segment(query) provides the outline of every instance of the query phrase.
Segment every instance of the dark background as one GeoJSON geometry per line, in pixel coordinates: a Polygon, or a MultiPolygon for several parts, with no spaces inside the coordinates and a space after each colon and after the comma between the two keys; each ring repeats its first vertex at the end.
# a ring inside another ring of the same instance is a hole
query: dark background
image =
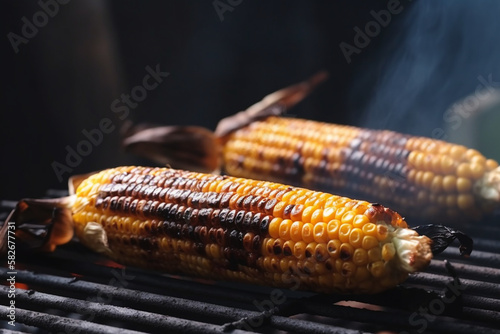
{"type": "Polygon", "coordinates": [[[348,64],[339,46],[342,41],[354,45],[355,27],[364,30],[366,24],[374,19],[371,12],[387,9],[387,1],[242,1],[224,13],[221,21],[212,1],[72,1],[59,7],[56,14],[15,52],[8,38],[10,32],[21,35],[25,16],[30,23],[41,8],[39,2],[5,3],[1,13],[2,39],[2,78],[0,200],[42,196],[48,188],[65,189],[68,176],[124,164],[152,164],[123,152],[119,145],[119,130],[123,122],[111,108],[111,102],[141,84],[149,66],[171,74],[129,113],[127,121],[199,125],[213,129],[221,118],[242,110],[273,91],[304,79],[322,69],[329,70],[330,79],[290,112],[297,117],[376,128],[386,128],[429,137],[437,126],[445,128],[444,113],[456,101],[473,93],[480,83],[477,76],[500,81],[499,3],[495,1],[472,2],[468,1],[400,1],[401,13],[391,16],[391,20],[348,64]],[[103,118],[109,118],[115,128],[97,145],[59,180],[52,163],[66,164],[67,147],[75,149],[85,137],[82,131],[96,129],[103,118]]]}

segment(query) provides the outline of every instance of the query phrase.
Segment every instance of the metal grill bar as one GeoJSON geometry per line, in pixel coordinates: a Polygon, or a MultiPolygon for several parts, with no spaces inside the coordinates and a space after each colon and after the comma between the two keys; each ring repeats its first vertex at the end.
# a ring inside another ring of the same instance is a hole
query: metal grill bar
{"type": "MultiPolygon", "coordinates": [[[[481,248],[475,245],[473,251],[471,255],[471,261],[473,261],[474,265],[483,266],[487,267],[500,268],[500,256],[498,255],[500,252],[496,253],[488,252],[480,250],[481,248]]],[[[445,250],[440,254],[440,258],[445,258],[449,260],[454,260],[458,262],[463,262],[464,260],[457,252],[455,248],[449,248],[445,250]]]]}
{"type": "MultiPolygon", "coordinates": [[[[262,292],[267,288],[251,289],[252,286],[239,284],[225,283],[221,287],[217,281],[207,289],[205,284],[201,284],[197,281],[185,280],[171,277],[167,275],[131,268],[127,268],[124,273],[122,269],[96,265],[88,262],[94,260],[95,254],[91,253],[86,249],[82,247],[81,252],[75,253],[75,249],[70,253],[58,251],[57,258],[50,254],[45,254],[42,256],[35,256],[31,258],[33,263],[29,266],[32,271],[37,272],[52,267],[65,268],[64,274],[83,275],[87,279],[97,280],[101,283],[108,283],[112,280],[116,280],[118,276],[123,276],[134,277],[128,281],[122,286],[137,289],[155,291],[168,291],[170,295],[174,295],[189,296],[190,299],[201,299],[205,300],[210,299],[220,303],[223,300],[230,300],[241,305],[250,304],[255,300],[269,298],[269,293],[262,292]],[[249,287],[250,291],[243,289],[249,287]]],[[[312,295],[312,293],[304,292],[290,292],[291,295],[295,295],[300,297],[312,295]]],[[[72,244],[71,246],[77,246],[76,244],[72,244]]]]}
{"type": "MultiPolygon", "coordinates": [[[[79,293],[83,296],[105,296],[112,301],[118,300],[125,301],[148,311],[158,311],[172,316],[179,315],[190,315],[193,317],[208,318],[222,323],[234,321],[246,317],[259,316],[258,312],[247,312],[215,304],[202,303],[180,298],[167,296],[162,296],[146,292],[130,290],[102,284],[93,283],[76,279],[42,274],[36,274],[26,271],[18,271],[16,278],[17,282],[22,282],[29,285],[49,287],[58,290],[62,290],[79,293]]],[[[0,278],[7,278],[7,270],[4,268],[0,268],[0,278]]]]}
{"type": "MultiPolygon", "coordinates": [[[[168,316],[161,315],[154,313],[141,311],[129,308],[110,305],[104,309],[100,303],[59,296],[39,292],[16,289],[16,303],[23,307],[38,307],[44,309],[51,309],[56,308],[68,312],[73,312],[82,315],[88,316],[89,321],[98,320],[114,320],[130,324],[135,326],[139,325],[143,329],[149,332],[153,331],[160,332],[167,329],[187,333],[194,333],[202,330],[207,333],[222,333],[222,327],[168,316]]],[[[4,286],[0,286],[0,293],[8,293],[9,288],[4,286]]]]}
{"type": "MultiPolygon", "coordinates": [[[[412,319],[413,314],[407,314],[399,312],[377,311],[363,309],[344,307],[333,305],[330,306],[322,304],[312,303],[305,303],[305,307],[308,312],[328,317],[332,317],[359,322],[373,323],[381,325],[385,325],[389,323],[399,330],[406,330],[414,332],[422,332],[426,330],[435,331],[439,333],[460,333],[469,334],[475,332],[480,332],[484,334],[491,333],[499,333],[497,329],[489,328],[467,323],[450,321],[441,316],[429,314],[428,318],[423,316],[415,319],[413,324],[412,319]],[[422,327],[423,331],[419,331],[422,327]]],[[[418,316],[417,312],[414,316],[418,316]]]]}
{"type": "MultiPolygon", "coordinates": [[[[480,266],[462,263],[455,263],[454,261],[453,266],[459,274],[460,278],[481,280],[487,282],[495,283],[500,282],[500,269],[480,266]]],[[[445,276],[449,275],[443,261],[437,259],[433,259],[426,272],[435,274],[439,274],[445,276]]],[[[475,256],[475,253],[472,254],[475,256]]]]}
{"type": "MultiPolygon", "coordinates": [[[[24,271],[17,271],[17,281],[30,285],[79,293],[83,296],[104,294],[111,299],[110,303],[116,300],[124,301],[129,305],[133,305],[135,309],[142,309],[148,312],[157,312],[166,313],[170,316],[174,315],[219,322],[221,326],[212,326],[214,332],[246,333],[235,328],[240,325],[243,329],[265,329],[268,324],[277,329],[302,333],[330,333],[335,327],[318,323],[293,319],[277,315],[272,312],[259,312],[230,308],[219,305],[154,294],[110,286],[67,278],[24,271]]],[[[38,293],[32,294],[28,291],[23,294],[27,302],[34,299],[38,305],[46,304],[52,306],[64,300],[69,303],[76,300],[65,297],[58,297],[50,298],[38,293]]],[[[66,311],[99,312],[99,304],[93,305],[87,302],[77,301],[78,306],[68,306],[66,311]]],[[[202,333],[209,332],[210,325],[203,324],[199,327],[192,324],[186,327],[187,331],[182,332],[202,333]]],[[[124,308],[118,308],[108,304],[110,317],[119,319],[123,315],[124,308]]],[[[339,333],[353,334],[359,332],[338,328],[339,333]]],[[[7,277],[7,270],[0,267],[0,278],[7,277]]],[[[169,324],[166,328],[175,329],[169,324]]]]}
{"type": "MultiPolygon", "coordinates": [[[[71,319],[54,315],[17,308],[16,309],[16,323],[22,323],[39,328],[52,331],[77,334],[81,333],[90,334],[116,334],[118,330],[114,327],[93,323],[76,319],[71,319]]],[[[9,311],[8,307],[0,305],[0,316],[5,319],[9,311]]],[[[144,334],[146,333],[137,331],[122,329],[119,333],[128,334],[144,334]]]]}
{"type": "MultiPolygon", "coordinates": [[[[467,279],[460,279],[462,285],[466,287],[468,293],[491,297],[500,298],[500,285],[493,283],[467,279]]],[[[425,285],[431,287],[435,287],[444,288],[449,281],[450,281],[449,277],[444,277],[439,275],[428,273],[422,272],[424,273],[416,273],[408,278],[407,283],[415,284],[420,286],[425,285]]]]}

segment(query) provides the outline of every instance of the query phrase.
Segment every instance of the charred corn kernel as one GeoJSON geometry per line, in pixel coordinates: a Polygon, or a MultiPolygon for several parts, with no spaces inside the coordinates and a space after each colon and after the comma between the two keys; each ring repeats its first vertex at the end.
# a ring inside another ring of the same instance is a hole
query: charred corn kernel
{"type": "MultiPolygon", "coordinates": [[[[424,268],[432,257],[429,239],[407,228],[400,215],[382,206],[276,183],[183,171],[165,168],[121,167],[100,172],[84,180],[77,189],[74,196],[73,217],[77,238],[91,249],[106,254],[119,263],[215,279],[234,280],[289,288],[295,284],[302,289],[324,292],[375,293],[399,283],[411,272],[424,268]],[[388,265],[379,267],[382,260],[388,265]]],[[[468,199],[458,197],[458,201],[468,205],[468,199]]]]}
{"type": "Polygon", "coordinates": [[[293,253],[295,246],[295,242],[290,240],[288,240],[284,242],[283,247],[283,255],[285,256],[289,256],[293,255],[293,253]]]}
{"type": "Polygon", "coordinates": [[[304,209],[304,205],[302,204],[299,204],[295,205],[291,212],[290,216],[291,220],[296,221],[300,221],[302,218],[302,214],[304,209]]]}
{"type": "MultiPolygon", "coordinates": [[[[389,131],[371,130],[291,118],[269,117],[235,131],[223,139],[223,167],[232,175],[265,179],[282,182],[291,180],[297,186],[305,186],[321,190],[351,193],[363,198],[382,203],[404,213],[407,218],[415,217],[421,220],[443,223],[472,219],[477,216],[478,211],[486,214],[500,204],[500,170],[496,161],[487,159],[476,150],[438,140],[407,135],[389,131]],[[474,197],[473,205],[460,205],[457,200],[452,208],[445,200],[432,201],[440,196],[457,195],[457,193],[465,193],[474,197]],[[269,162],[273,168],[267,168],[263,160],[269,162]],[[456,213],[448,216],[454,209],[456,213]]],[[[341,220],[345,213],[346,222],[352,216],[346,213],[352,211],[355,215],[364,213],[362,209],[340,207],[334,211],[322,211],[322,218],[317,210],[336,200],[325,197],[306,198],[305,194],[291,194],[284,194],[285,199],[304,204],[303,220],[314,224],[322,221],[326,223],[333,219],[341,220]],[[306,209],[312,202],[318,207],[314,211],[306,209]]],[[[291,220],[298,220],[295,215],[291,220]]]]}
{"type": "Polygon", "coordinates": [[[317,244],[316,242],[311,242],[307,244],[305,251],[305,256],[306,258],[310,258],[314,255],[317,244]]]}
{"type": "Polygon", "coordinates": [[[354,249],[355,249],[351,244],[347,243],[342,243],[340,247],[340,251],[339,256],[341,260],[346,261],[351,259],[354,253],[354,249]]]}
{"type": "Polygon", "coordinates": [[[320,243],[316,245],[314,253],[314,257],[317,261],[322,262],[326,261],[326,260],[329,256],[329,255],[326,244],[324,243],[320,243]]]}
{"type": "Polygon", "coordinates": [[[342,243],[341,241],[337,239],[332,239],[334,240],[330,240],[327,245],[327,250],[329,253],[331,257],[335,259],[339,257],[340,251],[340,247],[342,243]]]}
{"type": "Polygon", "coordinates": [[[342,268],[341,272],[342,276],[346,277],[350,277],[354,275],[357,269],[357,267],[354,263],[350,261],[347,261],[342,264],[342,268]]]}

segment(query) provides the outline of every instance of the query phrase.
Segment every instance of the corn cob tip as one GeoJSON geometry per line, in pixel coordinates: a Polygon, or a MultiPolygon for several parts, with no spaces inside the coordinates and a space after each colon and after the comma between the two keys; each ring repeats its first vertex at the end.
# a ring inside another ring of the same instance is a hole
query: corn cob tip
{"type": "Polygon", "coordinates": [[[410,229],[400,228],[394,231],[393,243],[396,247],[396,251],[401,268],[410,273],[423,270],[430,262],[432,258],[431,246],[432,240],[426,236],[420,235],[415,231],[410,229]]]}
{"type": "Polygon", "coordinates": [[[83,230],[82,239],[81,241],[90,248],[97,252],[106,254],[110,256],[112,252],[109,246],[108,241],[107,234],[102,225],[96,222],[88,222],[85,226],[83,230]]]}
{"type": "Polygon", "coordinates": [[[487,202],[498,203],[500,202],[500,167],[497,168],[485,173],[483,177],[476,182],[475,187],[475,191],[479,196],[482,199],[487,202]]]}

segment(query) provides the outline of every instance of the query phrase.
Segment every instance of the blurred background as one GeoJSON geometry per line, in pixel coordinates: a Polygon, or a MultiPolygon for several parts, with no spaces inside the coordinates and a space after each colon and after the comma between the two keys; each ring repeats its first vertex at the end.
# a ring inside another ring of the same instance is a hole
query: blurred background
{"type": "Polygon", "coordinates": [[[489,0],[479,2],[461,1],[290,1],[257,2],[244,0],[196,1],[156,1],[42,0],[38,2],[5,2],[0,15],[3,37],[1,48],[2,57],[1,158],[0,199],[16,200],[22,197],[40,197],[49,189],[65,189],[68,176],[126,164],[151,164],[123,152],[119,145],[120,129],[125,121],[199,125],[213,130],[220,119],[246,108],[271,92],[304,79],[320,70],[327,69],[331,78],[288,113],[297,117],[373,128],[388,129],[458,142],[481,149],[489,157],[499,159],[498,141],[500,70],[500,24],[498,20],[500,2],[489,0]]]}

